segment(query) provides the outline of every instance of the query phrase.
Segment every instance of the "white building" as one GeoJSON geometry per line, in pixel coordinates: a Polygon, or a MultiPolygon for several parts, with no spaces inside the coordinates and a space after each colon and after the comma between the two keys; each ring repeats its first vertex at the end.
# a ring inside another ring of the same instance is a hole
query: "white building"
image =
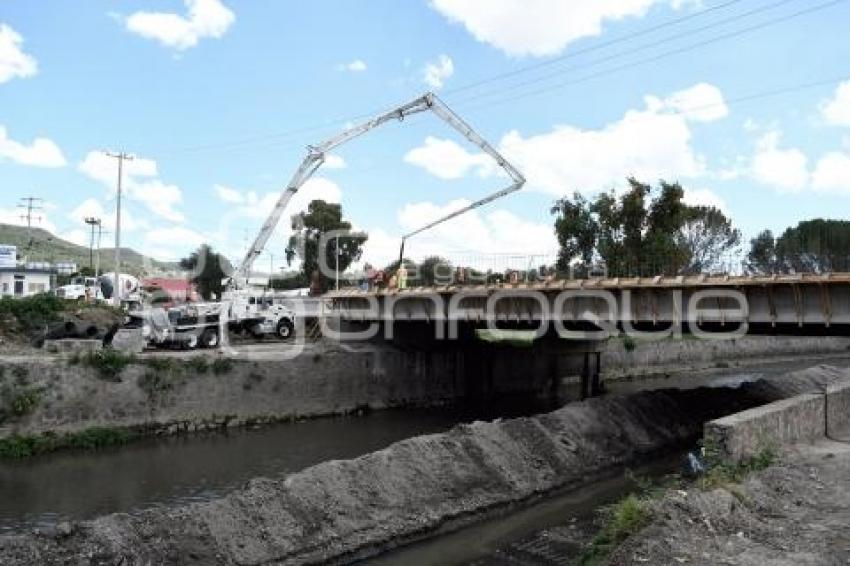
{"type": "Polygon", "coordinates": [[[48,268],[33,268],[22,266],[18,267],[0,267],[0,295],[7,297],[25,297],[52,290],[55,285],[55,271],[48,268]]]}

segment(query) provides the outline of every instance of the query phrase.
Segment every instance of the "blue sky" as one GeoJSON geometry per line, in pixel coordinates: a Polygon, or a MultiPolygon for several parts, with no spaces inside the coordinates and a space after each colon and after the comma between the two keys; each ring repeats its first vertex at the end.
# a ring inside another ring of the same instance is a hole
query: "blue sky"
{"type": "MultiPolygon", "coordinates": [[[[846,218],[850,199],[850,1],[802,0],[612,0],[605,2],[546,0],[319,1],[143,0],[74,2],[0,0],[0,221],[17,222],[18,197],[34,195],[45,199],[42,225],[74,241],[86,244],[85,215],[102,216],[108,229],[113,222],[115,162],[97,152],[122,149],[137,156],[128,169],[124,243],[166,260],[181,257],[206,240],[237,260],[310,145],[371,114],[433,90],[507,156],[530,180],[525,190],[410,241],[413,257],[439,251],[444,255],[549,254],[555,247],[548,210],[554,198],[578,190],[588,194],[622,186],[626,175],[681,181],[691,201],[721,205],[748,238],[765,227],[777,231],[809,217],[846,218]]],[[[342,148],[295,200],[286,217],[315,197],[341,201],[348,218],[371,235],[365,259],[379,264],[396,254],[399,235],[504,185],[481,155],[435,118],[423,115],[375,131],[342,148]]],[[[268,246],[279,266],[288,230],[287,219],[268,246]]]]}

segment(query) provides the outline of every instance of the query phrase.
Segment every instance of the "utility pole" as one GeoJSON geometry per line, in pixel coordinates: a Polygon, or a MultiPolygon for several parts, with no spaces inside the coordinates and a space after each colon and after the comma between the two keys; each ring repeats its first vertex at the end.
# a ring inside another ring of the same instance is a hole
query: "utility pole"
{"type": "Polygon", "coordinates": [[[90,247],[90,269],[94,270],[94,254],[95,232],[95,227],[100,226],[101,220],[95,217],[86,217],[84,221],[87,224],[91,226],[90,247]]]}
{"type": "Polygon", "coordinates": [[[118,153],[104,152],[107,156],[118,159],[117,195],[116,208],[115,258],[113,302],[116,305],[120,304],[121,285],[120,284],[120,250],[121,216],[122,182],[123,164],[125,160],[129,161],[133,160],[133,156],[122,151],[118,153]]]}
{"type": "Polygon", "coordinates": [[[95,278],[99,277],[100,273],[100,260],[101,240],[103,234],[108,234],[110,232],[103,230],[102,223],[101,221],[98,225],[98,234],[95,255],[95,278]]]}
{"type": "Polygon", "coordinates": [[[339,236],[336,236],[335,241],[335,288],[338,292],[339,288],[339,258],[340,254],[339,245],[339,236]]]}
{"type": "MultiPolygon", "coordinates": [[[[37,197],[22,197],[21,199],[22,203],[17,206],[27,211],[19,216],[22,220],[26,220],[27,224],[28,234],[31,243],[32,240],[31,229],[34,211],[40,210],[44,207],[41,205],[42,199],[37,197]]],[[[41,217],[39,216],[35,216],[36,221],[41,222],[41,217]]]]}

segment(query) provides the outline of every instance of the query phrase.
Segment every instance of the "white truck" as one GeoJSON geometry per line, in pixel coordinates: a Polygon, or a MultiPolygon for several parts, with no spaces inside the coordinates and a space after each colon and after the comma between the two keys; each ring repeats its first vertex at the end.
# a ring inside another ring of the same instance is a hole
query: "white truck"
{"type": "Polygon", "coordinates": [[[283,340],[291,339],[294,335],[295,325],[295,316],[292,310],[276,301],[273,295],[261,291],[239,290],[226,293],[223,303],[192,303],[168,309],[155,308],[144,311],[139,315],[142,320],[142,334],[149,345],[157,347],[214,348],[220,344],[220,331],[222,308],[228,308],[227,327],[231,333],[248,333],[256,339],[271,335],[283,340]]]}
{"type": "MultiPolygon", "coordinates": [[[[105,301],[113,297],[114,287],[114,274],[109,273],[96,277],[79,276],[72,278],[70,283],[55,289],[56,296],[68,300],[81,301],[79,300],[105,301]]],[[[119,278],[121,289],[120,295],[123,302],[139,302],[140,283],[137,277],[128,274],[120,273],[119,278]]]]}

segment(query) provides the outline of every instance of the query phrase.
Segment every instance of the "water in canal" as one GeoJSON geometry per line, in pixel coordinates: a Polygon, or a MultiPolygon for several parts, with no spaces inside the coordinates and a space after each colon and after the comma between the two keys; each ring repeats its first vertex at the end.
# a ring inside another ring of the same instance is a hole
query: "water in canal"
{"type": "Polygon", "coordinates": [[[481,411],[470,407],[371,411],[364,416],[330,417],[249,429],[230,429],[226,431],[147,439],[122,447],[95,452],[60,452],[20,462],[0,462],[0,533],[54,524],[64,520],[85,519],[108,513],[133,511],[160,504],[176,504],[209,499],[223,494],[258,476],[270,477],[288,474],[327,460],[353,458],[385,447],[397,441],[423,434],[445,431],[458,423],[509,415],[533,414],[553,408],[539,402],[523,402],[481,411]]]}

